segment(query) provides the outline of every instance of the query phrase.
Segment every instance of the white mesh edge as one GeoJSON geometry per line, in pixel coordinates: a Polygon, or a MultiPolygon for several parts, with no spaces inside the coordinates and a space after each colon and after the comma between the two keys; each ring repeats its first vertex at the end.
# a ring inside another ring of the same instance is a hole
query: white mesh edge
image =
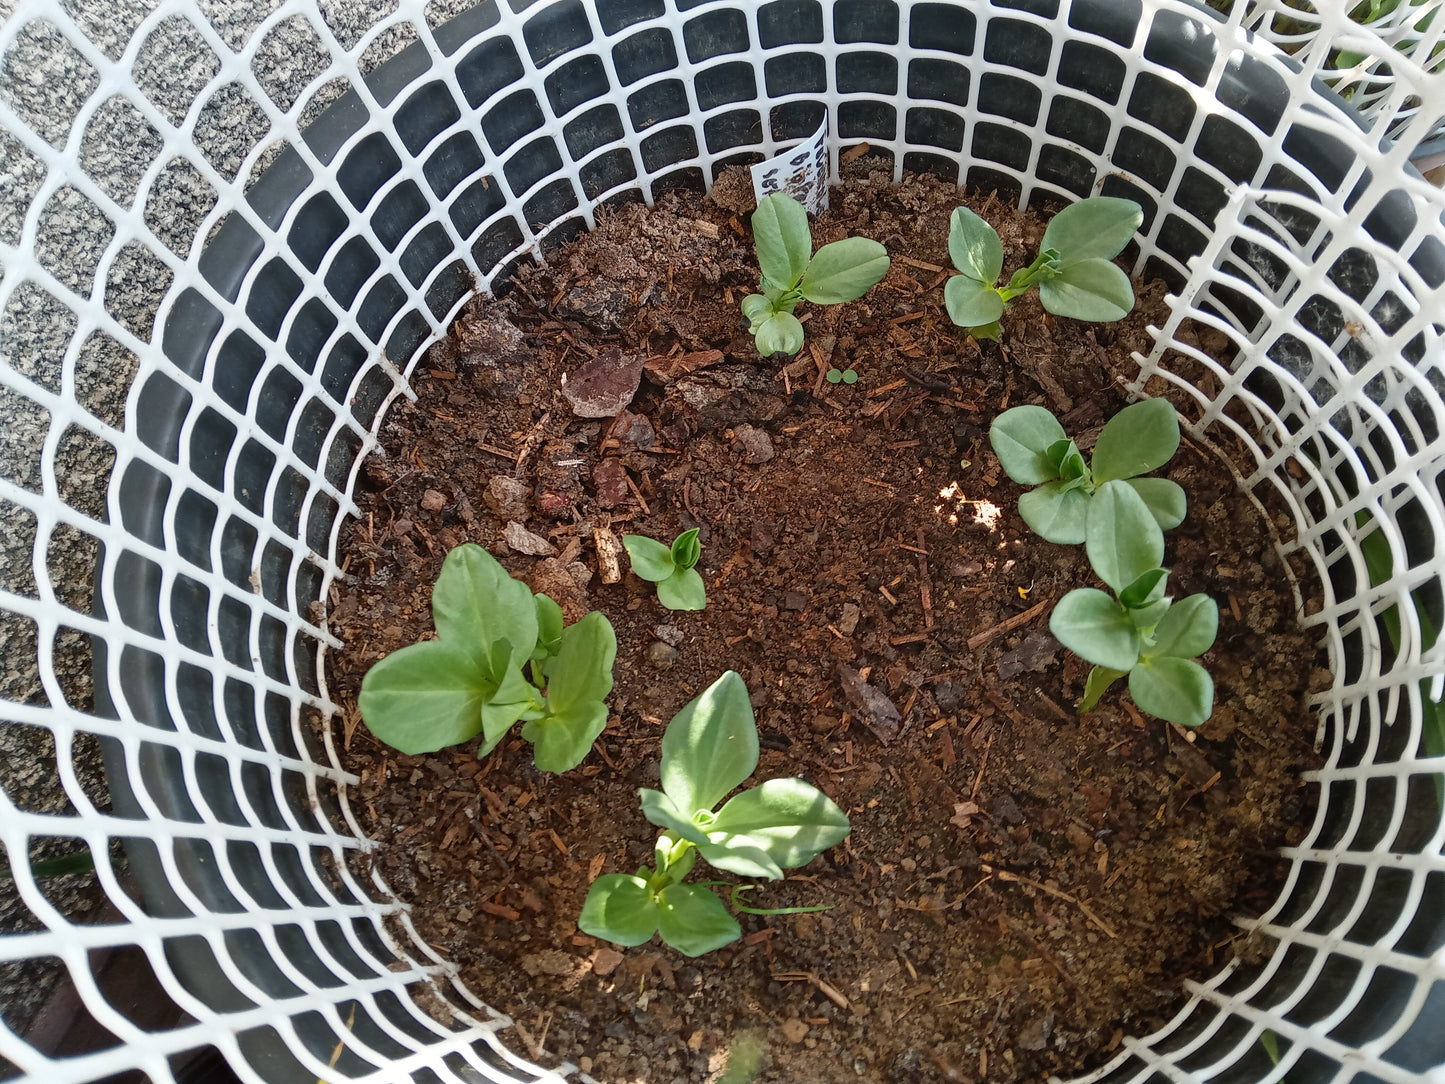
{"type": "MultiPolygon", "coordinates": [[[[402,1079],[425,1067],[447,1080],[468,1079],[445,1059],[458,1057],[483,1079],[538,1078],[493,1041],[500,1021],[464,990],[454,994],[487,1022],[453,1034],[410,1005],[407,988],[449,969],[417,936],[395,943],[382,920],[407,921],[380,883],[377,901],[346,872],[345,853],[365,849],[342,790],[337,804],[351,836],[321,818],[298,817],[284,781],[299,778],[313,806],[350,781],[329,745],[320,764],[283,748],[307,749],[307,711],[336,714],[320,683],[322,650],[311,674],[297,671],[297,647],[340,648],[322,623],[225,574],[221,531],[210,537],[207,567],[183,557],[171,529],[179,494],[166,497],[159,544],[128,531],[113,496],[106,517],[63,501],[61,438],[73,425],[113,449],[115,479],[141,464],[164,478],[177,470],[171,458],[85,409],[82,361],[88,338],[99,331],[139,359],[125,415],[142,412],[141,389],[158,373],[278,460],[259,502],[189,477],[222,523],[235,522],[288,555],[281,599],[300,600],[305,568],[318,572],[321,597],[337,575],[334,524],[321,554],[274,522],[285,466],[304,482],[305,495],[292,517],[304,530],[319,500],[348,515],[355,468],[342,480],[327,476],[329,449],[366,454],[375,428],[348,415],[371,372],[385,376],[379,419],[427,342],[391,360],[381,352],[414,313],[435,338],[461,302],[433,313],[427,294],[448,273],[446,260],[412,283],[399,260],[430,226],[439,225],[466,271],[487,286],[511,258],[533,252],[563,223],[521,223],[520,241],[487,268],[476,263],[467,237],[451,218],[463,187],[438,197],[417,165],[456,133],[476,137],[496,178],[524,156],[526,145],[495,148],[475,120],[520,85],[534,89],[544,122],[529,136],[559,139],[586,104],[558,117],[541,84],[568,56],[538,64],[520,47],[524,76],[472,107],[425,12],[406,5],[345,44],[310,3],[285,2],[258,21],[237,51],[194,4],[170,0],[149,11],[113,62],[58,3],[34,3],[0,29],[0,56],[45,19],[98,79],[55,148],[0,94],[0,129],[48,174],[27,199],[16,244],[0,236],[0,303],[9,304],[22,281],[39,286],[77,318],[62,355],[60,392],[0,364],[0,386],[47,416],[38,490],[0,478],[0,501],[33,517],[36,542],[28,559],[36,595],[0,588],[0,612],[35,624],[42,703],[5,702],[7,721],[52,732],[67,752],[78,733],[112,740],[132,780],[144,780],[156,750],[172,750],[196,807],[184,822],[142,783],[134,794],[143,822],[99,812],[66,754],[57,765],[72,815],[34,814],[0,794],[0,838],[16,867],[16,891],[46,931],[0,936],[0,961],[60,958],[87,1004],[122,1046],[62,1063],[41,1057],[15,1034],[0,1030],[0,1052],[34,1080],[91,1080],[132,1066],[169,1080],[168,1056],[211,1042],[250,1080],[258,1080],[235,1036],[270,1027],[310,1075],[327,1076],[332,1050],[296,1022],[309,1011],[360,1060],[344,1067],[348,1079],[402,1079]],[[339,306],[320,358],[351,336],[374,360],[336,390],[274,348],[262,363],[252,389],[283,372],[333,415],[314,465],[292,453],[301,411],[276,436],[255,425],[255,390],[241,408],[214,394],[219,344],[235,333],[284,345],[300,320],[299,300],[271,333],[203,275],[200,243],[178,258],[147,223],[141,198],[121,204],[79,164],[88,124],[119,94],[161,138],[133,191],[147,194],[173,160],[187,161],[218,197],[194,233],[201,242],[228,216],[249,226],[260,245],[235,294],[245,300],[275,262],[300,282],[300,299],[324,297],[346,240],[361,239],[387,255],[354,293],[359,298],[391,278],[405,299],[385,325],[367,332],[356,305],[339,306]],[[245,201],[249,181],[279,140],[294,150],[320,190],[337,191],[339,163],[368,135],[388,133],[408,94],[380,101],[362,78],[362,59],[400,32],[420,39],[460,114],[371,196],[312,270],[286,240],[306,201],[294,200],[273,226],[245,201]],[[116,837],[154,838],[165,879],[188,916],[156,918],[134,903],[106,859],[97,875],[125,922],[117,927],[76,925],[53,906],[20,856],[39,835],[83,839],[99,857],[116,837]],[[44,207],[65,190],[84,197],[114,229],[93,265],[77,252],[80,275],[103,285],[137,242],[174,276],[146,337],[108,308],[103,287],[82,292],[37,261],[44,207]],[[261,617],[286,625],[281,672],[187,646],[165,605],[158,633],[118,625],[121,552],[154,566],[161,600],[187,581],[205,589],[209,624],[231,603],[251,613],[248,658],[262,657],[261,617]],[[168,724],[119,702],[118,721],[74,709],[49,652],[62,626],[108,642],[108,686],[125,689],[125,648],[161,659],[168,724]],[[200,1022],[159,1033],[143,1032],[107,1006],[88,969],[87,948],[140,943],[173,997],[200,1022]],[[139,88],[136,68],[150,36],[183,17],[218,63],[177,124],[139,88]],[[68,608],[51,579],[44,541],[63,524],[105,546],[100,618],[68,608]],[[207,99],[227,85],[241,86],[259,108],[266,132],[223,174],[196,146],[207,99]],[[267,41],[302,17],[331,59],[278,108],[253,68],[267,41]],[[216,862],[224,890],[250,910],[218,912],[189,884],[184,858],[198,845],[220,860],[239,838],[256,845],[261,869],[285,906],[262,905],[228,859],[216,862]],[[183,936],[206,940],[230,983],[256,1007],[223,1013],[196,998],[166,960],[164,942],[183,936]],[[369,118],[325,161],[300,138],[309,98],[339,78],[358,96],[369,118]],[[192,289],[220,318],[198,374],[181,373],[156,348],[184,288],[192,289]],[[243,833],[200,800],[199,758],[219,758],[238,797],[248,765],[269,773],[270,811],[251,808],[243,833]],[[253,931],[299,996],[270,994],[240,970],[224,938],[253,931]],[[367,1019],[411,1055],[392,1059],[354,1032],[344,1007],[391,993],[408,1014],[405,1030],[375,1011],[367,1019]],[[415,181],[427,212],[387,247],[370,222],[389,198],[415,181]],[[285,850],[328,853],[340,895],[311,867],[319,903],[292,890],[276,859],[285,850]],[[181,667],[210,671],[216,737],[186,729],[181,667]],[[292,926],[346,987],[318,987],[275,939],[292,926]],[[256,729],[248,736],[233,727],[222,692],[228,679],[252,689],[256,729]],[[317,931],[325,924],[378,973],[360,980],[317,931]],[[289,704],[289,741],[281,744],[264,723],[268,696],[289,704]],[[394,971],[351,923],[366,922],[406,969],[394,971]]],[[[1197,20],[1201,41],[1220,41],[1182,145],[1193,146],[1208,118],[1229,113],[1209,96],[1246,56],[1287,75],[1289,120],[1333,134],[1359,156],[1333,189],[1305,174],[1315,200],[1241,186],[1215,166],[1196,160],[1198,171],[1232,194],[1203,253],[1185,267],[1159,247],[1165,216],[1155,218],[1140,250],[1186,279],[1137,386],[1153,374],[1175,381],[1164,347],[1185,320],[1214,327],[1239,348],[1237,367],[1227,370],[1186,345],[1175,352],[1213,373],[1221,390],[1201,403],[1193,434],[1224,446],[1241,441],[1258,463],[1237,465],[1242,486],[1290,509],[1300,531],[1283,549],[1307,556],[1325,581],[1325,607],[1309,616],[1335,660],[1359,653],[1359,673],[1319,697],[1329,764],[1317,778],[1362,794],[1370,780],[1392,783],[1397,794],[1384,827],[1364,824],[1364,803],[1355,799],[1343,826],[1328,823],[1326,801],[1306,842],[1286,856],[1326,869],[1305,914],[1277,924],[1290,892],[1254,927],[1315,954],[1265,1011],[1257,1004],[1285,953],[1243,988],[1225,993],[1232,970],[1189,988],[1197,1001],[1226,1009],[1182,1046],[1176,1028],[1126,1043],[1119,1060],[1094,1077],[1201,1079],[1247,1058],[1266,1028],[1279,1037],[1285,1054],[1267,1078],[1280,1079],[1307,1048],[1340,1063],[1335,1080],[1366,1072],[1385,1080],[1419,1079],[1385,1059],[1440,976],[1441,962],[1394,950],[1412,909],[1367,945],[1346,938],[1380,869],[1405,871],[1411,908],[1422,900],[1426,875],[1442,872],[1440,828],[1405,854],[1388,849],[1406,814],[1406,785],[1441,771],[1441,759],[1407,754],[1376,764],[1379,737],[1399,721],[1418,750],[1420,680],[1441,694],[1440,644],[1426,650],[1410,593],[1439,584],[1439,559],[1407,567],[1401,510],[1420,506],[1440,538],[1440,443],[1412,415],[1442,418],[1437,287],[1426,284],[1407,257],[1440,233],[1440,194],[1404,171],[1405,157],[1439,128],[1438,25],[1412,30],[1435,3],[1401,8],[1367,29],[1348,22],[1339,4],[1305,14],[1281,3],[1237,4],[1223,25],[1179,2],[1146,6],[1197,20]],[[1363,329],[1370,358],[1354,370],[1336,356],[1343,339],[1307,341],[1309,367],[1298,374],[1270,366],[1290,405],[1279,410],[1246,383],[1290,330],[1291,299],[1317,294],[1363,329]],[[1397,1025],[1359,1045],[1331,1037],[1383,968],[1416,975],[1397,1025]],[[1333,956],[1358,962],[1359,979],[1335,1012],[1301,1028],[1286,1015],[1333,956]],[[1362,219],[1386,188],[1405,190],[1418,211],[1400,256],[1362,234],[1362,219]],[[1362,301],[1344,292],[1323,273],[1361,237],[1383,272],[1362,301]],[[1307,244],[1268,230],[1285,208],[1317,217],[1368,177],[1353,214],[1322,220],[1307,244]],[[1354,526],[1363,510],[1386,536],[1395,564],[1391,577],[1370,589],[1354,526]],[[1323,934],[1307,929],[1327,902],[1338,869],[1364,869],[1358,903],[1323,934]],[[1223,275],[1264,314],[1252,327],[1208,310],[1223,275]],[[1314,104],[1315,77],[1351,91],[1370,127],[1362,135],[1335,107],[1314,104]],[[1375,313],[1392,283],[1414,307],[1402,325],[1385,327],[1375,313]],[[1282,281],[1230,254],[1239,239],[1289,268],[1282,281]],[[1339,437],[1340,425],[1385,434],[1390,462],[1339,437]],[[1401,616],[1402,644],[1390,662],[1375,619],[1394,606],[1401,616]],[[1293,75],[1245,27],[1289,46],[1304,67],[1293,75]],[[1346,562],[1358,589],[1337,598],[1328,571],[1346,562]],[[1366,744],[1359,763],[1339,763],[1357,739],[1366,744]],[[1428,363],[1401,360],[1418,338],[1428,363]],[[1342,66],[1341,49],[1366,59],[1342,66]],[[1390,434],[1405,407],[1405,433],[1390,434]],[[1250,1025],[1225,1035],[1227,1020],[1250,1025]]],[[[753,5],[737,5],[749,14],[750,48],[693,64],[682,31],[695,11],[669,14],[677,66],[624,87],[610,50],[600,56],[617,97],[682,76],[697,148],[708,147],[702,112],[693,78],[728,62],[762,63],[783,51],[760,46],[753,5]]],[[[829,90],[775,99],[839,106],[871,97],[838,92],[832,62],[869,47],[828,41],[815,48],[829,60],[829,90]]],[[[1038,177],[1042,138],[1018,173],[1021,202],[1072,193],[1038,177]]],[[[1165,74],[1139,34],[1125,55],[1124,103],[1142,73],[1165,74]]],[[[995,16],[1051,29],[1055,21],[1022,10],[978,8],[980,40],[995,16]]],[[[643,133],[624,115],[625,147],[649,197],[643,133]]],[[[599,148],[554,174],[582,193],[583,171],[607,153],[599,148]]],[[[896,94],[871,99],[905,110],[939,103],[909,97],[902,64],[896,94]]],[[[592,204],[639,183],[626,180],[583,199],[573,214],[590,225],[592,204]]],[[[501,10],[499,28],[519,42],[531,12],[501,10]]],[[[1265,164],[1286,160],[1284,123],[1263,142],[1265,164]]],[[[911,146],[902,137],[870,141],[894,154],[896,177],[911,146]]],[[[991,118],[973,97],[958,111],[968,130],[991,118]]],[[[184,457],[200,420],[193,409],[174,438],[184,457]]],[[[1041,117],[1068,91],[1045,78],[1041,117]]],[[[235,478],[244,442],[234,441],[220,475],[235,478]]],[[[1165,206],[1179,198],[1180,170],[1157,195],[1165,206]]],[[[505,213],[516,217],[531,191],[508,192],[505,213]]],[[[584,10],[593,41],[607,39],[597,11],[584,10]]],[[[1183,210],[1177,217],[1210,237],[1210,222],[1183,210]]],[[[1063,36],[1053,35],[1048,72],[1059,70],[1063,36]]],[[[906,45],[912,4],[901,5],[900,38],[906,45]]],[[[707,172],[731,150],[693,158],[707,172]]],[[[916,49],[909,54],[956,61],[952,53],[916,49]]],[[[1008,70],[974,55],[976,71],[1008,70]]],[[[1105,169],[1114,146],[1090,156],[1105,169]]],[[[1191,1004],[1177,1024],[1199,1019],[1191,1004]]]]}

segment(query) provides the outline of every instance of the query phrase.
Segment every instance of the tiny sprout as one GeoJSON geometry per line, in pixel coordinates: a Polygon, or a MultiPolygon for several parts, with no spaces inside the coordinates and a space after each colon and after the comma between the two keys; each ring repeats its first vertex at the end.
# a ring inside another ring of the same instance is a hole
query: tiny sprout
{"type": "Polygon", "coordinates": [[[851,385],[856,383],[858,379],[858,373],[852,368],[841,370],[831,366],[826,375],[826,380],[830,383],[851,385]]]}
{"type": "Polygon", "coordinates": [[[659,601],[669,610],[703,610],[706,604],[705,585],[695,566],[700,556],[699,529],[693,528],[681,534],[668,546],[642,535],[625,535],[622,540],[631,561],[633,571],[641,578],[656,584],[659,601]]]}

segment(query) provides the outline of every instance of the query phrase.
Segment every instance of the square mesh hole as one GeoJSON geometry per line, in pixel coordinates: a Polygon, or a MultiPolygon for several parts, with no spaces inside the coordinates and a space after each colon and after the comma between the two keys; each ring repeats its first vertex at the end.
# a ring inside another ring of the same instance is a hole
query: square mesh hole
{"type": "Polygon", "coordinates": [[[57,149],[63,148],[82,108],[99,85],[99,74],[53,22],[45,19],[33,19],[21,28],[0,60],[0,97],[29,128],[57,149]]]}

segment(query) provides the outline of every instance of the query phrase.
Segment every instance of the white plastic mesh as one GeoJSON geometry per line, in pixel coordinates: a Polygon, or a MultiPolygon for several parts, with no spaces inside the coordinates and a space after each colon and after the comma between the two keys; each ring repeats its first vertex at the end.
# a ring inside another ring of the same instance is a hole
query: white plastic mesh
{"type": "Polygon", "coordinates": [[[506,1053],[482,991],[452,985],[448,965],[409,931],[404,905],[349,873],[347,855],[370,847],[354,828],[334,748],[312,748],[312,719],[337,716],[320,677],[323,651],[340,649],[323,618],[355,466],[414,361],[444,330],[472,281],[489,284],[553,236],[590,223],[597,204],[638,188],[711,179],[723,164],[773,152],[832,114],[833,151],[864,139],[903,169],[930,168],[1031,201],[1104,192],[1138,198],[1148,211],[1137,266],[1172,282],[1171,316],[1138,378],[1180,382],[1198,403],[1190,428],[1230,457],[1246,490],[1296,520],[1298,552],[1327,584],[1323,609],[1306,617],[1329,650],[1336,682],[1320,699],[1320,808],[1279,902],[1256,924],[1280,943],[1264,967],[1221,972],[1161,1034],[1130,1039],[1098,1080],[1445,1080],[1445,865],[1437,784],[1445,763],[1421,733],[1421,694],[1440,696],[1442,607],[1445,201],[1405,163],[1445,114],[1434,23],[1414,42],[1422,4],[1384,38],[1347,22],[1343,7],[1254,2],[1221,17],[1177,0],[997,0],[993,3],[625,0],[447,9],[421,6],[31,1],[0,28],[0,639],[7,665],[0,691],[0,837],[14,880],[0,882],[0,1072],[43,1083],[95,1080],[131,1067],[166,1082],[191,1051],[216,1046],[245,1081],[557,1079],[506,1053]],[[22,994],[70,985],[105,1036],[83,1053],[60,1049],[22,994]],[[111,987],[106,961],[127,952],[145,962],[184,1016],[145,1019],[111,987]],[[1374,529],[1388,542],[1389,576],[1372,587],[1359,540],[1374,529]],[[1345,50],[1373,58],[1347,76],[1361,115],[1327,92],[1345,50]],[[42,863],[86,846],[99,891],[42,863]],[[445,1024],[417,1006],[411,992],[435,978],[455,1008],[445,1024]],[[1235,358],[1224,366],[1193,346],[1200,325],[1227,335],[1235,358]],[[1288,36],[1288,58],[1251,29],[1288,36]]]}

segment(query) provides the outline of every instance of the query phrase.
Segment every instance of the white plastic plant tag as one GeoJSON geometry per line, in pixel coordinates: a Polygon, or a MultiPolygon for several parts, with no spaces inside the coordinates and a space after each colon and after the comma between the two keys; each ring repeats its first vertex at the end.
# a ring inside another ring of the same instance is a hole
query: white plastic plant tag
{"type": "Polygon", "coordinates": [[[827,148],[828,120],[826,113],[819,127],[812,136],[785,152],[751,167],[756,198],[760,200],[773,192],[784,191],[801,203],[810,215],[828,208],[828,165],[827,148]]]}

